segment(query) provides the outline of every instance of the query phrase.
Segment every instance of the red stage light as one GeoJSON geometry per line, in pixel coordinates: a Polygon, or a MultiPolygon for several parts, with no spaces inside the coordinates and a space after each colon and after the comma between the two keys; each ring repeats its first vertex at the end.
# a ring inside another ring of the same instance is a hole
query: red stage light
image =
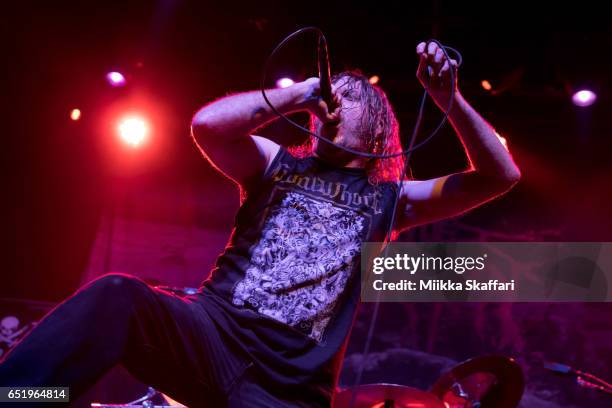
{"type": "Polygon", "coordinates": [[[376,75],[374,75],[369,78],[369,83],[373,85],[377,84],[380,80],[380,77],[376,75]]]}
{"type": "Polygon", "coordinates": [[[74,121],[75,121],[79,120],[81,116],[81,112],[79,109],[75,108],[76,109],[72,109],[70,113],[70,118],[74,121]]]}
{"type": "Polygon", "coordinates": [[[149,128],[145,120],[136,116],[130,116],[121,120],[118,126],[119,135],[124,142],[134,147],[136,147],[142,144],[148,134],[149,128]]]}

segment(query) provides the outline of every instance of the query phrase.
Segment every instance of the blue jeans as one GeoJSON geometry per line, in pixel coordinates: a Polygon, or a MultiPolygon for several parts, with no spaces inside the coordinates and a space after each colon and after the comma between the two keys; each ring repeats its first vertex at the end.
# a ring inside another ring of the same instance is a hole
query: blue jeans
{"type": "MultiPolygon", "coordinates": [[[[136,378],[192,408],[207,407],[307,407],[309,403],[284,400],[274,397],[274,390],[257,381],[256,369],[247,355],[240,350],[232,349],[200,303],[206,297],[195,295],[181,297],[151,287],[138,278],[123,274],[109,274],[87,284],[47,314],[24,339],[9,352],[0,363],[0,386],[70,386],[71,401],[75,399],[95,383],[108,370],[119,362],[136,378]]],[[[62,404],[41,403],[40,407],[67,406],[62,404]]],[[[33,407],[33,404],[16,403],[17,407],[33,407]]]]}

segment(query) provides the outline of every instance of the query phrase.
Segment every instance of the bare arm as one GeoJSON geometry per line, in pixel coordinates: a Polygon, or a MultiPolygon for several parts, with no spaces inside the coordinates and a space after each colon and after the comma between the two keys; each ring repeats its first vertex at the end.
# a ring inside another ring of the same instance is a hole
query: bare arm
{"type": "MultiPolygon", "coordinates": [[[[398,222],[401,229],[457,215],[486,202],[508,191],[520,178],[520,172],[507,149],[502,144],[493,128],[475,111],[456,89],[454,102],[449,117],[452,126],[462,142],[471,165],[466,171],[428,180],[418,181],[404,181],[400,195],[400,204],[398,222]]],[[[439,53],[434,50],[433,55],[422,56],[417,75],[440,108],[445,109],[448,104],[449,92],[442,90],[444,86],[443,80],[453,66],[453,62],[444,62],[439,53]],[[427,63],[433,65],[435,75],[441,73],[432,83],[425,70],[427,63]]],[[[422,54],[426,50],[422,47],[416,50],[422,54]]]]}
{"type": "MultiPolygon", "coordinates": [[[[279,145],[268,139],[250,134],[276,117],[263,98],[260,90],[228,96],[206,105],[195,114],[192,121],[192,137],[203,154],[217,169],[241,186],[254,182],[262,175],[279,149],[279,145]]],[[[319,85],[318,78],[313,78],[286,88],[265,91],[269,100],[280,112],[287,113],[303,110],[308,110],[320,114],[317,110],[324,107],[317,105],[319,85]]]]}

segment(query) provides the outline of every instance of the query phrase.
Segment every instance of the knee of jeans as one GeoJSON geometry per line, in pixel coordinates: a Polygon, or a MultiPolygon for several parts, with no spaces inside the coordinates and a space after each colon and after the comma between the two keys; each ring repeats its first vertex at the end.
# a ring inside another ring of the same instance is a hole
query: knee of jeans
{"type": "Polygon", "coordinates": [[[121,273],[108,273],[98,278],[91,283],[91,288],[98,288],[104,290],[109,290],[115,292],[130,292],[146,289],[148,284],[134,276],[121,273]]]}

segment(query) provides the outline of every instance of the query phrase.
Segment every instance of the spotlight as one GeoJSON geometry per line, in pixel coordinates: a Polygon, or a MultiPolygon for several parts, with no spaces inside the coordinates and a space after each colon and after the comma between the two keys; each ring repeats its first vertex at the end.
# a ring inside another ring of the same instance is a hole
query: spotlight
{"type": "Polygon", "coordinates": [[[380,80],[380,77],[376,75],[374,75],[369,78],[369,83],[373,85],[377,84],[380,80]]]}
{"type": "Polygon", "coordinates": [[[109,84],[114,87],[120,87],[125,85],[126,83],[126,79],[123,74],[119,73],[121,72],[112,71],[112,72],[107,73],[106,78],[109,84]]]}
{"type": "Polygon", "coordinates": [[[482,82],[481,80],[481,85],[486,91],[490,91],[492,88],[492,87],[491,83],[487,80],[483,80],[482,82]]]}
{"type": "Polygon", "coordinates": [[[72,109],[70,113],[70,118],[74,121],[75,121],[79,120],[81,116],[81,112],[79,109],[75,108],[76,109],[72,109]]]}
{"type": "Polygon", "coordinates": [[[495,132],[495,134],[498,138],[506,150],[509,150],[508,147],[507,139],[499,134],[500,133],[495,132]]]}
{"type": "Polygon", "coordinates": [[[131,146],[136,147],[140,145],[144,140],[148,132],[148,127],[146,123],[142,118],[133,116],[135,117],[127,117],[120,121],[118,128],[119,134],[123,141],[131,146]]]}
{"type": "Polygon", "coordinates": [[[282,78],[278,80],[277,79],[276,86],[280,88],[286,88],[291,86],[295,83],[294,82],[292,79],[288,78],[282,78]]]}
{"type": "Polygon", "coordinates": [[[572,99],[573,103],[577,106],[584,107],[594,104],[597,98],[596,94],[590,90],[586,89],[583,89],[578,91],[573,94],[572,99]]]}

